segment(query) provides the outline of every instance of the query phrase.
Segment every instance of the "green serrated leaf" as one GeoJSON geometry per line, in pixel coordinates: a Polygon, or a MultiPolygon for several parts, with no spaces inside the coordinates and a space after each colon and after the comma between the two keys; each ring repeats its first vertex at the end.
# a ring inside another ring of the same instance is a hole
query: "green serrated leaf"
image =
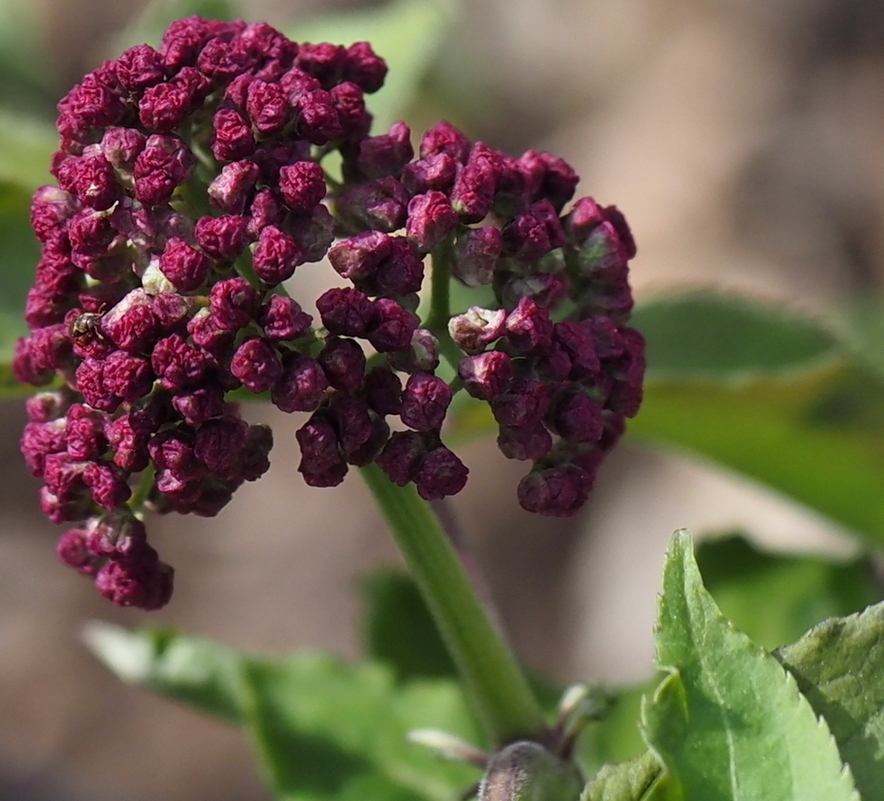
{"type": "Polygon", "coordinates": [[[456,669],[439,634],[434,621],[414,581],[406,575],[392,569],[383,569],[362,579],[362,590],[364,602],[363,637],[364,651],[370,658],[389,664],[399,681],[420,677],[456,676],[456,669]]]}
{"type": "Polygon", "coordinates": [[[829,620],[812,629],[796,643],[779,649],[774,655],[795,678],[800,689],[817,714],[825,718],[835,738],[842,758],[851,768],[856,784],[864,801],[879,801],[884,798],[884,604],[879,604],[849,617],[829,620]]]}
{"type": "Polygon", "coordinates": [[[577,756],[586,775],[596,774],[606,763],[623,763],[636,759],[645,753],[647,747],[639,730],[641,699],[646,694],[652,692],[658,680],[651,681],[625,687],[606,690],[613,701],[610,711],[602,720],[590,722],[579,736],[577,756]]]}
{"type": "Polygon", "coordinates": [[[204,713],[233,722],[241,720],[241,691],[240,664],[242,656],[232,649],[211,640],[180,635],[169,631],[150,629],[134,631],[106,623],[92,622],[85,629],[84,638],[93,653],[113,672],[125,682],[139,685],[191,706],[204,713]]]}
{"type": "Polygon", "coordinates": [[[843,767],[835,742],[824,720],[819,720],[790,675],[771,657],[725,621],[703,584],[691,551],[690,538],[677,532],[666,561],[656,637],[659,665],[670,673],[643,705],[642,724],[649,747],[656,753],[688,801],[859,801],[850,773],[843,767]]]}
{"type": "Polygon", "coordinates": [[[861,609],[879,599],[881,595],[871,567],[865,559],[844,561],[815,556],[775,554],[761,550],[742,535],[734,534],[700,542],[696,550],[696,557],[704,583],[724,615],[755,642],[768,650],[793,641],[819,621],[829,617],[846,615],[861,609]]]}
{"type": "Polygon", "coordinates": [[[383,89],[368,99],[368,106],[374,116],[374,132],[385,132],[414,101],[439,45],[455,18],[456,5],[448,0],[394,0],[374,8],[357,11],[331,13],[299,20],[282,27],[282,31],[292,40],[300,42],[329,42],[348,45],[358,41],[369,41],[376,53],[388,63],[389,71],[383,89]]]}
{"type": "Polygon", "coordinates": [[[605,765],[586,787],[581,797],[581,801],[676,801],[677,795],[669,791],[669,783],[658,760],[649,751],[632,760],[622,763],[605,765]]]}
{"type": "Polygon", "coordinates": [[[451,682],[409,686],[407,692],[397,694],[391,671],[379,664],[349,665],[326,655],[300,654],[275,663],[247,659],[243,666],[247,689],[246,722],[270,789],[278,799],[295,800],[369,797],[383,799],[448,801],[477,778],[475,768],[441,763],[419,746],[407,744],[406,733],[419,720],[421,726],[444,729],[467,739],[476,738],[461,695],[451,682]]]}

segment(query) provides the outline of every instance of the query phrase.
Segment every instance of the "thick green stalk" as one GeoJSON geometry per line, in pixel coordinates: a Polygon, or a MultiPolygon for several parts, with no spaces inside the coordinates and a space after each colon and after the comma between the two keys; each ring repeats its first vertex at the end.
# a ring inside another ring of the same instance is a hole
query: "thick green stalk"
{"type": "Polygon", "coordinates": [[[424,597],[459,671],[474,710],[480,719],[492,744],[498,747],[519,738],[540,738],[545,728],[543,713],[513,655],[498,629],[493,625],[468,578],[447,534],[429,505],[420,498],[414,486],[399,487],[392,483],[376,464],[362,468],[362,473],[389,525],[424,597]]]}

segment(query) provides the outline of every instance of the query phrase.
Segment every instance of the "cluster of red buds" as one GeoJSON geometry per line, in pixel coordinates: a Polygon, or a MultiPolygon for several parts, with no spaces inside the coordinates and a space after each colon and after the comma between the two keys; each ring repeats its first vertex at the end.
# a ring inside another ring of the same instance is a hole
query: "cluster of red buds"
{"type": "Polygon", "coordinates": [[[453,495],[465,486],[468,469],[442,441],[442,426],[454,394],[459,390],[488,403],[500,428],[499,445],[506,457],[533,462],[517,493],[525,509],[550,515],[571,515],[586,501],[597,466],[639,407],[644,367],[643,338],[626,324],[632,305],[626,267],[636,248],[621,213],[585,197],[564,213],[579,178],[563,160],[534,150],[514,159],[441,123],[423,135],[416,155],[407,125],[396,123],[387,134],[372,136],[364,96],[381,88],[387,67],[368,45],[295,44],[266,24],[224,23],[193,17],[172,23],[158,50],[141,44],[87,76],[59,103],[61,144],[51,169],[59,184],[36,191],[31,222],[43,249],[25,311],[31,334],[19,341],[14,365],[19,381],[48,388],[31,399],[21,448],[33,474],[43,479],[42,508],[53,521],[78,523],[59,540],[60,559],[93,578],[102,595],[124,606],[159,608],[171,597],[172,571],[146,541],[142,517],[145,509],[215,515],[239,485],[266,472],[272,440],[268,427],[244,423],[232,398],[265,395],[282,411],[311,413],[297,433],[302,455],[299,471],[311,486],[339,485],[350,467],[376,462],[399,486],[412,482],[426,500],[453,495]],[[448,276],[470,287],[491,286],[496,302],[452,316],[436,298],[426,321],[417,314],[427,255],[432,254],[434,291],[446,300],[448,276]],[[282,286],[300,265],[328,258],[342,280],[305,310],[282,286]],[[321,163],[334,150],[340,156],[342,181],[330,177],[321,163]]]}

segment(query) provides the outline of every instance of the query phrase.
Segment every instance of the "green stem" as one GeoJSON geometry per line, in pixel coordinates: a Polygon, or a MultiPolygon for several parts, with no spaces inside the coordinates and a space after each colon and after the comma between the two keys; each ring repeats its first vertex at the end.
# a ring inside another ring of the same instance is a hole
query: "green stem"
{"type": "Polygon", "coordinates": [[[444,241],[432,251],[432,261],[430,310],[427,319],[426,327],[436,336],[439,343],[440,355],[444,357],[451,367],[456,371],[463,354],[451,338],[448,329],[448,324],[451,316],[450,305],[450,266],[453,245],[450,238],[444,241]]]}
{"type": "Polygon", "coordinates": [[[503,636],[490,620],[438,518],[412,485],[401,488],[392,483],[376,464],[370,464],[361,471],[391,529],[436,622],[459,671],[474,710],[480,719],[492,744],[498,747],[519,738],[539,738],[546,729],[543,713],[503,636]]]}

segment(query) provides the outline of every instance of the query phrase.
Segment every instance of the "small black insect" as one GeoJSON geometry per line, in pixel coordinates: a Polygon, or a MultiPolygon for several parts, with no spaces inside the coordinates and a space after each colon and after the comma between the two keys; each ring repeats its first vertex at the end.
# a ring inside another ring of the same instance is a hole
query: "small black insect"
{"type": "Polygon", "coordinates": [[[80,345],[84,345],[96,339],[104,339],[104,336],[99,327],[103,314],[94,312],[83,312],[71,321],[69,328],[69,332],[72,338],[80,345]]]}

